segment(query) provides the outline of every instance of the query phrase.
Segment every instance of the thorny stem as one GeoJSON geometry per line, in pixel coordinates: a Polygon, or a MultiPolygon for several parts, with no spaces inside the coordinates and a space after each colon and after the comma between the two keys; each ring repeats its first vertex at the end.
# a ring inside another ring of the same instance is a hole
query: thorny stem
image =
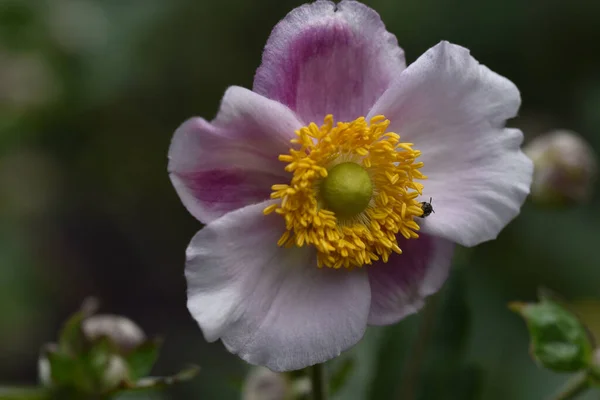
{"type": "Polygon", "coordinates": [[[574,399],[578,396],[586,391],[590,387],[590,383],[589,378],[587,372],[583,372],[574,376],[558,394],[550,398],[550,400],[569,400],[574,399]]]}
{"type": "Polygon", "coordinates": [[[327,400],[327,386],[324,371],[324,364],[316,364],[310,368],[310,376],[312,387],[312,400],[327,400]]]}
{"type": "Polygon", "coordinates": [[[404,368],[400,382],[400,395],[399,399],[406,400],[412,400],[416,399],[416,387],[421,369],[422,362],[426,352],[428,344],[433,332],[439,300],[439,295],[433,295],[426,304],[422,314],[422,318],[418,330],[418,336],[404,368]]]}

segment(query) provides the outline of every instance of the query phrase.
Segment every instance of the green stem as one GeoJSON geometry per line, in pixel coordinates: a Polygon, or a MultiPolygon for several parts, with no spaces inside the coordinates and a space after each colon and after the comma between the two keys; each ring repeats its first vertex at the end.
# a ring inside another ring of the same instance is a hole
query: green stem
{"type": "Polygon", "coordinates": [[[583,372],[574,376],[572,379],[567,382],[567,384],[558,394],[551,398],[551,400],[567,400],[574,399],[578,396],[586,391],[590,386],[589,379],[587,373],[583,372]]]}
{"type": "Polygon", "coordinates": [[[327,400],[327,387],[324,370],[324,364],[316,364],[310,368],[310,375],[312,386],[313,400],[327,400]]]}

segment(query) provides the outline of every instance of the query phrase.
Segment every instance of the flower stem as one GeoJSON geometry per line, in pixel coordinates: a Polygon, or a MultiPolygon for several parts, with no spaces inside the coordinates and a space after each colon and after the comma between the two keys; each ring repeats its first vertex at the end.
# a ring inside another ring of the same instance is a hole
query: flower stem
{"type": "Polygon", "coordinates": [[[313,400],[327,400],[327,387],[324,370],[324,364],[316,364],[310,368],[310,374],[311,382],[312,386],[313,400]]]}
{"type": "Polygon", "coordinates": [[[551,400],[569,400],[574,399],[581,394],[587,390],[590,386],[589,378],[586,372],[582,372],[582,373],[575,375],[557,395],[551,398],[551,400]]]}

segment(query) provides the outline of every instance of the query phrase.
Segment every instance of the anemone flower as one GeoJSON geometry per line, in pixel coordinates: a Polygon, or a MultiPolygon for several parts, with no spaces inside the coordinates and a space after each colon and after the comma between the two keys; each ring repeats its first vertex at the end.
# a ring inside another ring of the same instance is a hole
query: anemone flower
{"type": "Polygon", "coordinates": [[[391,325],[422,307],[425,297],[437,291],[447,277],[455,244],[470,246],[495,238],[504,226],[518,214],[531,184],[532,162],[521,152],[522,132],[504,127],[506,120],[515,116],[520,105],[520,93],[513,83],[477,62],[465,48],[441,41],[407,67],[404,54],[375,11],[356,1],[318,1],[293,9],[272,31],[255,77],[253,91],[233,86],[225,92],[217,117],[210,122],[200,118],[189,119],[176,130],[169,152],[169,172],[173,184],[187,210],[206,226],[195,235],[187,250],[188,307],[209,342],[221,339],[228,350],[249,362],[280,371],[297,369],[329,360],[360,341],[368,325],[391,325]]]}

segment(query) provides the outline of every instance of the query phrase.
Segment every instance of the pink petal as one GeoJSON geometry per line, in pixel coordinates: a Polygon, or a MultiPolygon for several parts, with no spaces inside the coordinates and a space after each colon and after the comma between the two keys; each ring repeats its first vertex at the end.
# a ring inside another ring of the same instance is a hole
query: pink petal
{"type": "Polygon", "coordinates": [[[233,210],[269,199],[272,184],[288,182],[290,178],[284,170],[285,164],[277,160],[279,154],[287,153],[295,130],[303,126],[298,120],[293,112],[283,105],[240,87],[231,87],[224,95],[219,113],[214,121],[210,123],[200,118],[193,118],[183,123],[175,132],[169,152],[169,171],[172,182],[186,208],[200,221],[207,223],[233,210]]]}
{"type": "Polygon", "coordinates": [[[228,349],[250,363],[266,366],[277,371],[298,369],[333,358],[359,341],[365,332],[371,295],[365,270],[343,271],[316,267],[316,255],[311,248],[282,248],[275,244],[284,230],[284,219],[274,214],[265,217],[261,211],[271,202],[266,202],[229,213],[209,224],[194,237],[187,251],[186,277],[188,284],[188,308],[200,326],[207,340],[214,341],[221,338],[228,349]]]}
{"type": "Polygon", "coordinates": [[[325,115],[333,114],[336,120],[349,121],[365,115],[395,77],[405,68],[404,53],[398,46],[395,36],[387,32],[378,14],[367,6],[354,1],[343,1],[336,5],[329,1],[317,1],[299,7],[290,12],[273,30],[264,50],[262,63],[255,76],[254,91],[290,107],[306,122],[321,123],[325,115]]]}
{"type": "Polygon", "coordinates": [[[524,135],[517,129],[504,129],[506,120],[515,116],[520,105],[520,95],[514,84],[480,64],[462,47],[443,42],[428,51],[406,69],[375,105],[369,115],[383,114],[391,120],[390,130],[400,133],[403,141],[412,142],[423,153],[419,160],[424,162],[423,173],[430,178],[424,181],[423,202],[432,197],[435,213],[422,221],[421,231],[443,237],[466,246],[471,246],[495,238],[503,227],[517,215],[529,191],[533,169],[532,162],[519,150],[524,135]]]}
{"type": "Polygon", "coordinates": [[[422,234],[418,239],[402,239],[399,245],[403,251],[401,255],[393,254],[387,263],[379,262],[368,268],[369,277],[371,288],[371,308],[368,323],[372,325],[386,325],[395,323],[407,316],[418,311],[423,305],[426,297],[438,291],[447,278],[451,266],[454,244],[444,239],[422,234]]]}

